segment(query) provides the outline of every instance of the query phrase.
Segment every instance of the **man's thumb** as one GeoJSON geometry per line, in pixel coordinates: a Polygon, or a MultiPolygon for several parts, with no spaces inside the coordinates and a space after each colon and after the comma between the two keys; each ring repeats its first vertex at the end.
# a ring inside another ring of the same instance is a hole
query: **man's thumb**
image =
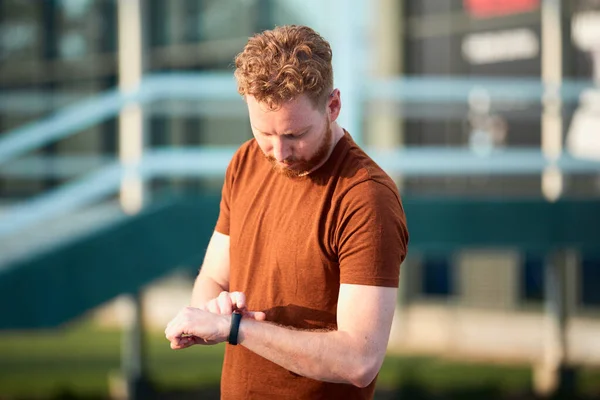
{"type": "Polygon", "coordinates": [[[266,320],[266,315],[264,312],[256,311],[255,312],[251,311],[248,311],[245,313],[245,317],[254,319],[258,321],[262,321],[266,320]]]}

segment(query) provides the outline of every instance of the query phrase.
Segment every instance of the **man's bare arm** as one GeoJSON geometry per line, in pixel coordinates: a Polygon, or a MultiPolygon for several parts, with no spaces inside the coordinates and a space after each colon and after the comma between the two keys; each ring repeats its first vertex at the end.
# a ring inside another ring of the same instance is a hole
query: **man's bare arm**
{"type": "Polygon", "coordinates": [[[229,254],[230,240],[229,236],[218,232],[214,231],[209,243],[203,263],[193,288],[190,306],[198,308],[203,308],[206,303],[213,299],[218,297],[221,292],[229,290],[229,281],[230,263],[229,254]]]}
{"type": "MultiPolygon", "coordinates": [[[[382,364],[387,346],[396,300],[397,288],[342,284],[340,288],[337,319],[338,330],[325,332],[293,330],[289,328],[247,318],[241,320],[238,342],[257,354],[291,371],[303,376],[322,381],[350,384],[361,387],[369,385],[377,374],[382,364]]],[[[173,349],[180,349],[203,342],[211,344],[225,341],[229,334],[231,315],[218,314],[189,307],[180,312],[176,318],[168,324],[165,334],[173,349]],[[190,335],[194,338],[185,337],[190,335]]]]}
{"type": "Polygon", "coordinates": [[[397,290],[393,288],[342,284],[340,290],[338,305],[338,331],[325,332],[297,331],[267,323],[244,319],[240,326],[240,344],[275,363],[302,376],[324,381],[352,384],[361,387],[369,385],[373,380],[381,367],[386,351],[396,302],[397,290]]]}

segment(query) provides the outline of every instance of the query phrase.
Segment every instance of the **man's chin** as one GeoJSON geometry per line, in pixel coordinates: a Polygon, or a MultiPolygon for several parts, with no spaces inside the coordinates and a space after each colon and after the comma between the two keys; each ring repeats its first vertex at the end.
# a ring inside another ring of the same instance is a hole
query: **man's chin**
{"type": "Polygon", "coordinates": [[[309,171],[308,171],[303,168],[297,168],[294,166],[281,165],[277,164],[273,164],[274,171],[280,174],[290,178],[299,178],[303,177],[307,175],[309,171]]]}

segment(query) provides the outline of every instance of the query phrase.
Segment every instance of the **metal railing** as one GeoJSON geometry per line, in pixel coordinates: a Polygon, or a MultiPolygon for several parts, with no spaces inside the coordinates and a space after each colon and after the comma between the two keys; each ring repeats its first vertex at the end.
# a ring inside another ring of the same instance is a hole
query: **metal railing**
{"type": "MultiPolygon", "coordinates": [[[[7,133],[0,140],[0,175],[24,178],[46,176],[70,177],[78,173],[78,168],[72,175],[68,173],[74,161],[68,157],[49,159],[31,156],[10,163],[8,162],[43,146],[75,134],[88,127],[114,117],[128,104],[135,103],[146,105],[156,101],[173,99],[190,100],[239,100],[232,74],[179,74],[147,75],[136,92],[126,93],[113,90],[66,108],[47,118],[7,133]]],[[[0,220],[0,238],[62,212],[81,207],[118,192],[122,178],[133,169],[145,180],[171,176],[213,176],[222,174],[234,150],[230,148],[149,149],[138,167],[125,167],[117,161],[105,160],[101,168],[46,194],[8,208],[0,220]]],[[[389,173],[406,176],[499,175],[514,175],[541,174],[549,163],[539,148],[495,150],[483,155],[464,148],[408,147],[386,151],[366,148],[367,152],[389,173]]],[[[541,81],[534,79],[461,79],[413,77],[404,79],[374,80],[364,84],[365,101],[380,100],[418,103],[427,102],[466,103],[474,90],[485,91],[497,102],[510,102],[541,103],[544,90],[541,81]]],[[[564,174],[599,173],[600,162],[576,159],[564,151],[556,163],[564,174]]],[[[560,91],[564,103],[575,101],[585,89],[593,85],[591,81],[570,81],[565,83],[560,91]]],[[[80,158],[78,162],[92,165],[103,160],[80,158]]]]}

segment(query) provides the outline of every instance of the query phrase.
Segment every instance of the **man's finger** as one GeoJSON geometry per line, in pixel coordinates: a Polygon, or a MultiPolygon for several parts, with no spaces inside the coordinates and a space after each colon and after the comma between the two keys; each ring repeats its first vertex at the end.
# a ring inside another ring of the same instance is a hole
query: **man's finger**
{"type": "Polygon", "coordinates": [[[239,292],[235,291],[237,292],[232,292],[230,297],[233,304],[237,309],[242,310],[246,308],[246,300],[245,295],[243,292],[239,292]]]}
{"type": "Polygon", "coordinates": [[[218,304],[216,300],[218,299],[214,299],[207,303],[206,307],[209,312],[217,314],[220,314],[220,309],[218,304]]]}
{"type": "Polygon", "coordinates": [[[172,327],[173,321],[171,321],[168,325],[166,329],[165,330],[165,336],[168,340],[172,341],[171,340],[173,336],[173,331],[172,327]]]}
{"type": "Polygon", "coordinates": [[[258,311],[247,311],[243,313],[243,315],[244,317],[254,319],[258,321],[265,321],[266,319],[266,315],[264,312],[258,311]]]}
{"type": "Polygon", "coordinates": [[[232,300],[229,293],[227,292],[223,292],[216,298],[218,305],[221,314],[229,314],[233,311],[233,307],[232,300]]]}
{"type": "Polygon", "coordinates": [[[185,347],[176,339],[172,341],[171,340],[170,345],[171,349],[176,350],[182,349],[185,347]]]}
{"type": "Polygon", "coordinates": [[[169,322],[166,327],[165,330],[165,335],[168,332],[174,323],[174,321],[178,318],[176,317],[170,321],[169,322]]]}
{"type": "Polygon", "coordinates": [[[196,343],[195,342],[195,338],[192,336],[184,336],[180,337],[176,337],[171,340],[171,348],[174,349],[183,349],[191,346],[196,343]]]}

